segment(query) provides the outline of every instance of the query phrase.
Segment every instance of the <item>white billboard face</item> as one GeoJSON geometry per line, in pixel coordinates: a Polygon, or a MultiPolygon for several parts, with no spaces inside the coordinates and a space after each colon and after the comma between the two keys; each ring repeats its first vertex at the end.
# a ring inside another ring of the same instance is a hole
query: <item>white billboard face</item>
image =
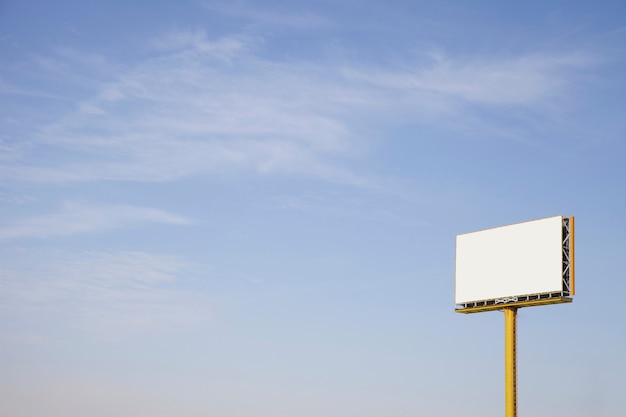
{"type": "Polygon", "coordinates": [[[485,300],[502,299],[534,294],[563,292],[563,245],[562,238],[563,216],[548,218],[459,235],[456,240],[455,303],[462,304],[485,300]]]}

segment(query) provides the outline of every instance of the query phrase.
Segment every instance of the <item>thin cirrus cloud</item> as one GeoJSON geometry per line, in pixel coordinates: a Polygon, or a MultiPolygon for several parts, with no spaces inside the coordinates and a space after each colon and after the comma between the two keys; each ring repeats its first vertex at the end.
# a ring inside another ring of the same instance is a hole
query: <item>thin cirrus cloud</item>
{"type": "Polygon", "coordinates": [[[432,54],[432,64],[409,71],[368,71],[350,70],[348,74],[355,79],[393,91],[409,90],[415,98],[438,96],[449,101],[461,100],[467,103],[486,103],[496,105],[523,105],[541,102],[568,85],[568,73],[574,70],[581,69],[594,65],[594,59],[590,54],[579,52],[557,54],[534,54],[502,59],[480,59],[464,61],[451,59],[443,54],[432,54]]]}
{"type": "Polygon", "coordinates": [[[71,203],[67,203],[63,208],[55,213],[19,219],[12,221],[11,225],[0,226],[0,240],[7,240],[23,238],[46,238],[98,232],[126,227],[144,223],[159,223],[179,225],[189,224],[191,221],[187,218],[154,208],[125,205],[110,205],[100,206],[71,203]]]}
{"type": "Polygon", "coordinates": [[[209,39],[204,32],[172,32],[153,44],[156,55],[139,61],[100,85],[91,97],[80,102],[62,118],[44,127],[32,139],[32,144],[0,166],[0,176],[20,181],[59,182],[105,180],[170,181],[189,176],[242,169],[257,174],[277,173],[302,175],[355,184],[366,182],[348,168],[350,159],[362,157],[368,139],[361,136],[363,123],[385,123],[385,114],[412,120],[437,119],[454,113],[462,115],[473,104],[497,106],[538,106],[567,90],[570,73],[594,64],[593,58],[586,53],[530,54],[509,58],[455,59],[438,53],[425,61],[406,62],[403,68],[342,64],[320,65],[303,62],[280,62],[261,55],[255,48],[268,40],[243,36],[209,39]],[[68,157],[62,162],[31,163],[31,156],[39,146],[59,149],[68,157]]]}

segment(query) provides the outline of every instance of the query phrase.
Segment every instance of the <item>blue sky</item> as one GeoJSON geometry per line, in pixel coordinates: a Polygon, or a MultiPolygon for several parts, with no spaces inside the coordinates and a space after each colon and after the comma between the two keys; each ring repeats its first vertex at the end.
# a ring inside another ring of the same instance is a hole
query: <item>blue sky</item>
{"type": "Polygon", "coordinates": [[[573,304],[520,310],[518,325],[519,411],[522,416],[616,416],[624,409],[619,397],[626,389],[626,318],[618,300],[626,287],[620,262],[625,251],[626,5],[622,2],[496,2],[248,1],[54,2],[6,0],[0,4],[0,412],[9,417],[151,416],[300,417],[501,415],[503,410],[503,316],[497,312],[466,316],[453,313],[455,234],[558,214],[576,216],[577,295],[573,304]]]}

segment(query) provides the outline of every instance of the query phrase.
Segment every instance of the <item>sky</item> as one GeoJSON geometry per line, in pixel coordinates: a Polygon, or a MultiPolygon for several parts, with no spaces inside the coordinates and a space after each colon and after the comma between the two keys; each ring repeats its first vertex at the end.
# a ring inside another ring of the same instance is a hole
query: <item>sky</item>
{"type": "Polygon", "coordinates": [[[504,406],[504,319],[501,311],[467,315],[454,313],[455,235],[555,215],[576,217],[576,295],[572,304],[521,309],[518,316],[518,414],[540,417],[616,416],[623,413],[626,384],[626,314],[619,301],[626,288],[620,261],[626,251],[626,3],[619,1],[335,1],[69,1],[3,0],[0,11],[0,415],[8,417],[337,417],[503,415],[504,406]]]}

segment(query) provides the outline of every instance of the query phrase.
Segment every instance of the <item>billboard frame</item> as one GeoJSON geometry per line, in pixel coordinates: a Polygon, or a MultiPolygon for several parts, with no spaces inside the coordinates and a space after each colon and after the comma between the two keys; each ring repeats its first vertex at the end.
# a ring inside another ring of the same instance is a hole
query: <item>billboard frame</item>
{"type": "MultiPolygon", "coordinates": [[[[574,216],[553,216],[561,218],[561,255],[562,259],[561,280],[561,290],[559,291],[512,295],[506,297],[485,299],[460,303],[456,303],[455,312],[466,314],[498,310],[502,310],[506,307],[515,307],[519,308],[524,307],[566,303],[572,303],[572,297],[575,293],[574,254],[574,216]]],[[[455,277],[456,275],[456,265],[455,267],[455,277]]],[[[515,224],[507,226],[514,226],[515,224]]]]}

